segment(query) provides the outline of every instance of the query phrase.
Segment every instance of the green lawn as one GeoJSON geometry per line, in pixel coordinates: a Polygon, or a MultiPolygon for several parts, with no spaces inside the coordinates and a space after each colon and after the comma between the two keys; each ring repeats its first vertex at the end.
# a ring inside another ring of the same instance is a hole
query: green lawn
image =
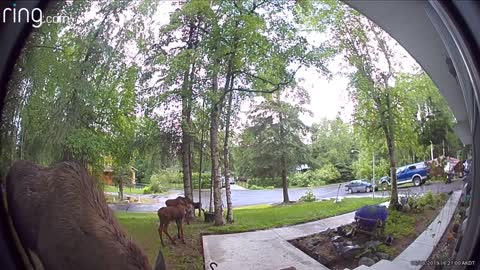
{"type": "MultiPolygon", "coordinates": [[[[127,194],[144,194],[143,189],[144,188],[136,188],[124,187],[124,193],[127,194]]],[[[105,185],[104,187],[104,191],[107,192],[119,192],[119,188],[116,186],[105,185]]]]}
{"type": "MultiPolygon", "coordinates": [[[[217,227],[210,224],[204,224],[199,218],[189,225],[185,225],[185,235],[186,245],[179,243],[175,246],[171,244],[167,237],[164,237],[166,248],[161,247],[157,229],[158,227],[158,218],[156,213],[130,213],[118,212],[116,215],[122,225],[132,237],[144,250],[147,254],[151,263],[155,260],[158,249],[161,248],[168,265],[168,269],[201,269],[203,266],[201,239],[201,234],[216,234],[249,231],[283,226],[307,222],[341,214],[353,211],[364,205],[378,204],[387,200],[384,198],[348,198],[339,203],[335,203],[332,201],[325,201],[306,203],[299,203],[288,205],[280,205],[274,206],[268,205],[264,205],[235,208],[234,213],[235,223],[228,225],[217,227]]],[[[169,227],[169,233],[173,236],[176,232],[176,225],[172,223],[169,227]]]]}

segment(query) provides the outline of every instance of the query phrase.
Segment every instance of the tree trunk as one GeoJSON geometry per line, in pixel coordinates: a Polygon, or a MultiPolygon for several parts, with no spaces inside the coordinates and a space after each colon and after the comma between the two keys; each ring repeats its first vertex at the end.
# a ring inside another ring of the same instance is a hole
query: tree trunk
{"type": "Polygon", "coordinates": [[[119,198],[120,202],[122,202],[124,197],[123,188],[123,179],[120,179],[119,184],[118,182],[119,188],[119,198]]]}
{"type": "Polygon", "coordinates": [[[287,174],[286,161],[284,155],[282,155],[282,162],[281,167],[282,165],[281,174],[282,180],[283,198],[283,203],[288,203],[290,202],[289,198],[288,189],[287,174]]]}
{"type": "MultiPolygon", "coordinates": [[[[192,165],[192,137],[190,133],[192,104],[192,89],[195,71],[195,61],[192,60],[188,68],[183,74],[182,91],[181,95],[182,101],[182,121],[181,125],[182,133],[182,143],[181,147],[182,155],[182,165],[184,189],[185,197],[193,201],[192,165]]],[[[197,25],[191,22],[189,31],[189,35],[187,43],[187,48],[192,50],[195,46],[195,42],[197,38],[195,35],[197,31],[196,32],[197,25]]],[[[190,219],[194,216],[194,212],[191,211],[190,219]]]]}
{"type": "MultiPolygon", "coordinates": [[[[229,177],[230,179],[229,164],[229,137],[231,112],[232,108],[233,92],[229,93],[226,115],[225,131],[224,148],[224,169],[225,187],[227,206],[227,216],[226,218],[228,223],[234,223],[233,216],[232,204],[231,195],[231,191],[229,177]]],[[[234,84],[229,84],[232,85],[234,84]]]]}
{"type": "MultiPolygon", "coordinates": [[[[184,88],[182,95],[182,124],[181,122],[182,138],[181,150],[182,156],[182,169],[183,175],[184,193],[185,197],[192,200],[193,198],[193,191],[191,175],[191,137],[189,129],[190,127],[191,109],[188,94],[185,88],[189,89],[188,86],[184,88]]],[[[184,72],[184,86],[188,80],[189,71],[184,72]]]]}
{"type": "MultiPolygon", "coordinates": [[[[211,110],[210,135],[211,157],[212,168],[211,175],[213,183],[214,215],[214,224],[217,226],[226,224],[223,215],[221,190],[220,165],[218,143],[218,135],[220,108],[220,104],[222,104],[222,97],[219,102],[213,101],[211,110]]],[[[218,71],[214,71],[212,78],[212,90],[214,95],[218,95],[218,71]]]]}
{"type": "Polygon", "coordinates": [[[392,116],[391,106],[391,102],[389,93],[387,91],[386,95],[387,117],[383,116],[382,124],[386,138],[389,158],[390,167],[391,185],[391,195],[389,207],[391,209],[397,209],[399,205],[398,198],[397,180],[396,173],[396,162],[395,153],[394,132],[394,128],[392,116]]]}
{"type": "MultiPolygon", "coordinates": [[[[203,124],[202,122],[201,133],[201,137],[199,159],[199,186],[198,201],[200,205],[201,208],[202,208],[202,199],[201,195],[202,185],[202,177],[203,163],[203,159],[204,139],[205,132],[203,124]]],[[[205,99],[203,102],[202,108],[204,111],[205,107],[205,99]]],[[[201,209],[199,209],[199,216],[201,216],[202,209],[201,209]]]]}
{"type": "MultiPolygon", "coordinates": [[[[283,201],[284,203],[288,203],[290,202],[288,192],[287,170],[287,165],[286,158],[285,147],[282,147],[281,166],[282,187],[283,191],[283,201]]],[[[282,113],[279,114],[280,134],[280,140],[282,145],[285,141],[285,132],[283,126],[283,117],[282,113]]],[[[278,101],[280,104],[280,95],[278,95],[278,101]]]]}

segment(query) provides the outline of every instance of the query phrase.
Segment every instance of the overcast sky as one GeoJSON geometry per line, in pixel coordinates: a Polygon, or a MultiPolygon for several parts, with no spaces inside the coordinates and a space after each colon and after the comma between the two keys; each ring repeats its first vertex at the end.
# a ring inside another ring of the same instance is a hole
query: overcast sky
{"type": "MultiPolygon", "coordinates": [[[[346,121],[350,121],[353,110],[352,104],[349,100],[347,89],[349,80],[343,73],[353,69],[344,63],[342,56],[338,56],[328,63],[328,68],[332,73],[330,79],[318,72],[313,68],[302,68],[297,73],[297,79],[301,80],[299,84],[309,92],[311,103],[306,107],[312,112],[312,116],[303,114],[302,119],[308,126],[318,121],[322,118],[333,119],[340,113],[341,117],[346,121]]],[[[419,67],[415,60],[398,44],[392,40],[389,44],[395,52],[395,62],[401,63],[397,71],[406,72],[412,72],[419,67]]],[[[157,34],[160,26],[169,23],[169,14],[175,10],[170,1],[163,1],[160,6],[155,17],[155,22],[153,26],[157,34]]],[[[317,44],[329,38],[325,33],[310,31],[302,33],[311,44],[317,44]]],[[[244,121],[251,106],[250,101],[242,102],[241,110],[242,112],[240,118],[244,121]]]]}

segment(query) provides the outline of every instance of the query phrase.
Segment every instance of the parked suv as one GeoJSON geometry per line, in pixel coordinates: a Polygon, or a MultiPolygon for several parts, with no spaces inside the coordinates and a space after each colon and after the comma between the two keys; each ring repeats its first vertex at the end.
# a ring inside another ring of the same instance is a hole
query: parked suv
{"type": "MultiPolygon", "coordinates": [[[[413,183],[415,186],[419,186],[424,183],[428,178],[430,171],[429,167],[425,163],[421,162],[422,163],[418,163],[412,164],[397,168],[396,174],[397,178],[397,184],[413,183]]],[[[391,185],[390,178],[389,176],[385,176],[380,179],[380,185],[385,188],[391,185]]]]}

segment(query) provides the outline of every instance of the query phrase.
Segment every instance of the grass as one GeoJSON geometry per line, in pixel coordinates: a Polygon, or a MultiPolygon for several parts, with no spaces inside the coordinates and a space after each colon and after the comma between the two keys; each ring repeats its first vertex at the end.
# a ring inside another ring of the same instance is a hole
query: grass
{"type": "MultiPolygon", "coordinates": [[[[144,194],[144,188],[138,188],[124,187],[124,193],[127,194],[133,194],[137,195],[144,194]]],[[[104,187],[104,191],[107,192],[114,192],[118,193],[119,192],[119,188],[116,186],[105,185],[104,187]]],[[[154,192],[153,194],[155,194],[154,192]]],[[[158,194],[157,192],[156,194],[158,194]]]]}
{"type": "MultiPolygon", "coordinates": [[[[306,222],[325,218],[353,211],[365,205],[380,204],[388,199],[382,198],[348,198],[338,203],[331,201],[324,201],[283,205],[260,205],[244,207],[234,209],[235,223],[217,227],[210,224],[205,224],[198,218],[184,229],[186,245],[180,244],[173,246],[168,239],[164,237],[166,247],[161,246],[158,234],[158,217],[156,213],[133,213],[117,212],[116,216],[121,224],[135,241],[141,246],[148,256],[151,263],[154,263],[159,247],[167,260],[167,269],[203,269],[202,243],[201,234],[215,234],[241,232],[278,227],[306,222]]],[[[169,232],[172,236],[176,234],[176,226],[172,223],[169,227],[169,232]]]]}

